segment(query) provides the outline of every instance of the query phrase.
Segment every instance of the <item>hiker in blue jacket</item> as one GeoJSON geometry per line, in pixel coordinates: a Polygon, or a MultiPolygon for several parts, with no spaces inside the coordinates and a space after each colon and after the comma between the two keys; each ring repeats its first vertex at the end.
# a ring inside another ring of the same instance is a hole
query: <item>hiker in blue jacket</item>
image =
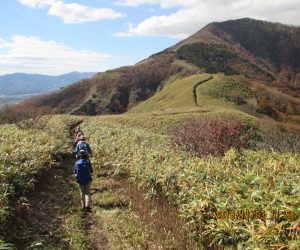
{"type": "Polygon", "coordinates": [[[92,156],[92,151],[90,146],[89,143],[86,142],[86,140],[85,136],[82,135],[80,138],[80,141],[77,143],[75,151],[77,159],[78,157],[78,155],[81,150],[82,150],[86,152],[87,158],[90,156],[92,156]]]}
{"type": "Polygon", "coordinates": [[[91,212],[91,199],[90,188],[92,180],[92,176],[93,170],[92,166],[90,162],[87,158],[86,152],[82,150],[83,151],[80,151],[78,155],[78,159],[75,164],[75,176],[76,180],[80,187],[81,195],[81,204],[84,211],[85,212],[91,212]]]}

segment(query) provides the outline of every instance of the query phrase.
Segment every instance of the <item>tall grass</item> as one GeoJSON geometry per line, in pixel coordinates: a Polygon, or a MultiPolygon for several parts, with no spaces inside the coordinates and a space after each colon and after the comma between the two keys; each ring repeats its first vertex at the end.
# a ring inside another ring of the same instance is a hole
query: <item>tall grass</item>
{"type": "Polygon", "coordinates": [[[274,151],[282,153],[290,152],[293,153],[300,153],[300,134],[298,133],[281,131],[273,129],[274,130],[264,131],[261,134],[262,141],[259,145],[258,148],[260,149],[264,149],[270,151],[274,151]]]}
{"type": "MultiPolygon", "coordinates": [[[[147,196],[154,198],[161,194],[165,195],[175,202],[179,209],[179,216],[186,222],[192,237],[200,246],[218,249],[274,249],[282,247],[282,249],[296,249],[300,247],[299,240],[299,175],[300,159],[299,154],[289,153],[269,152],[265,150],[253,150],[243,149],[239,151],[231,149],[226,152],[224,156],[211,156],[205,159],[182,152],[178,153],[171,149],[168,144],[168,136],[165,128],[174,123],[172,116],[158,117],[152,117],[139,115],[131,116],[124,115],[90,118],[82,125],[87,135],[91,140],[91,144],[94,149],[93,163],[104,161],[119,168],[126,169],[130,175],[130,180],[147,192],[147,196]],[[264,211],[268,214],[274,210],[281,212],[280,218],[245,219],[241,218],[228,219],[216,218],[216,212],[228,210],[236,211],[245,210],[252,210],[264,211]],[[295,216],[288,218],[283,213],[291,211],[295,216]]],[[[153,220],[160,218],[154,216],[153,220]]],[[[177,120],[180,115],[176,115],[177,120]]]]}

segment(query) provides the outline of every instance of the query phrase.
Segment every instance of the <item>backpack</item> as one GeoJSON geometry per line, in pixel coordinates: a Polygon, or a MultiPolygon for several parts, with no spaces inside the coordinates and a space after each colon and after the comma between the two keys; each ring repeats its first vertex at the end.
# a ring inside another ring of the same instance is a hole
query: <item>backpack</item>
{"type": "Polygon", "coordinates": [[[83,141],[79,143],[78,146],[78,152],[83,151],[87,154],[88,152],[87,146],[86,142],[83,141]]]}
{"type": "Polygon", "coordinates": [[[82,185],[85,185],[91,181],[92,181],[91,175],[89,162],[86,160],[80,160],[80,161],[76,163],[77,176],[76,177],[77,182],[82,185]]]}

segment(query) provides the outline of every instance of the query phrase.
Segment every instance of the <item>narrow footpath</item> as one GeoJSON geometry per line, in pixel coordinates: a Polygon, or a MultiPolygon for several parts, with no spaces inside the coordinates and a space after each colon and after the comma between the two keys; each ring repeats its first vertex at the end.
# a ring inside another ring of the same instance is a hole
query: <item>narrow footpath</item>
{"type": "Polygon", "coordinates": [[[200,85],[213,79],[213,76],[209,76],[209,77],[201,81],[194,85],[193,90],[193,96],[194,102],[196,106],[199,106],[198,98],[197,93],[197,89],[200,85]]]}
{"type": "Polygon", "coordinates": [[[66,249],[68,249],[70,243],[64,233],[64,226],[66,222],[66,215],[70,207],[73,207],[72,193],[71,189],[75,187],[71,177],[73,173],[73,165],[70,157],[64,161],[60,166],[50,169],[41,179],[36,185],[35,190],[28,194],[27,199],[22,201],[17,207],[14,222],[10,227],[11,231],[17,233],[12,237],[17,249],[31,249],[45,246],[66,249]]]}
{"type": "Polygon", "coordinates": [[[179,217],[177,209],[169,204],[163,197],[153,200],[145,199],[144,190],[139,190],[136,185],[128,181],[128,177],[125,173],[115,174],[113,166],[106,165],[99,168],[94,168],[95,173],[92,185],[92,213],[86,217],[86,226],[90,249],[181,249],[197,249],[194,241],[189,238],[185,225],[179,217]]]}

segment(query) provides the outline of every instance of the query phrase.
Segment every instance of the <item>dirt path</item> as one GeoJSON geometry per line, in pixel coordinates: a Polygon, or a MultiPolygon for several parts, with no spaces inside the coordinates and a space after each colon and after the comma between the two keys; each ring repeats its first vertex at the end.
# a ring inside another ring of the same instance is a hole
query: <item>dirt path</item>
{"type": "Polygon", "coordinates": [[[95,174],[92,186],[92,200],[93,206],[92,213],[86,217],[86,227],[90,249],[181,249],[197,249],[193,241],[188,237],[188,233],[183,222],[179,219],[177,209],[162,198],[151,201],[145,199],[144,190],[138,190],[136,186],[128,181],[128,176],[124,175],[115,176],[113,166],[101,166],[97,169],[94,168],[95,174]]]}
{"type": "MultiPolygon", "coordinates": [[[[108,203],[104,200],[95,199],[93,212],[88,214],[84,214],[80,206],[80,198],[78,186],[74,179],[74,166],[75,158],[70,156],[60,164],[61,165],[50,170],[41,178],[34,191],[31,192],[23,203],[18,206],[14,221],[10,228],[15,233],[12,237],[12,242],[14,242],[16,249],[24,250],[25,249],[42,249],[46,248],[57,249],[71,249],[98,250],[110,249],[107,232],[103,227],[103,217],[107,223],[109,219],[109,213],[114,212],[114,207],[118,208],[118,204],[108,203]],[[103,209],[100,214],[99,208],[103,209]],[[107,210],[107,213],[102,212],[107,210]]],[[[102,187],[96,186],[99,184],[97,176],[92,189],[92,196],[94,197],[106,191],[108,187],[104,185],[102,187]]],[[[102,174],[97,174],[100,179],[102,174]]]]}
{"type": "Polygon", "coordinates": [[[103,221],[101,217],[100,217],[96,214],[86,214],[88,215],[84,215],[83,222],[84,220],[84,229],[86,233],[88,240],[87,244],[86,245],[87,249],[99,250],[103,250],[110,249],[109,244],[109,242],[106,230],[103,227],[103,221]]]}
{"type": "MultiPolygon", "coordinates": [[[[93,179],[91,190],[92,202],[92,213],[87,214],[84,219],[84,224],[88,239],[88,246],[90,249],[101,250],[111,249],[109,239],[109,235],[107,231],[104,227],[104,223],[106,223],[109,218],[105,215],[104,211],[107,210],[113,209],[113,205],[107,203],[105,204],[101,196],[108,190],[109,190],[109,186],[103,185],[101,178],[101,173],[95,169],[95,175],[93,179]]],[[[109,175],[105,172],[102,176],[105,178],[109,175]]]]}
{"type": "Polygon", "coordinates": [[[17,208],[14,222],[10,228],[17,234],[12,236],[17,249],[25,249],[28,247],[38,246],[40,247],[45,246],[60,247],[63,249],[67,249],[70,243],[63,235],[65,220],[66,209],[70,206],[71,200],[71,194],[72,182],[71,178],[73,165],[69,159],[66,159],[61,166],[50,169],[40,180],[33,191],[28,194],[27,200],[23,200],[23,203],[19,204],[17,208]]]}
{"type": "Polygon", "coordinates": [[[87,214],[84,220],[85,228],[87,231],[88,242],[88,246],[90,249],[101,250],[112,249],[116,249],[116,247],[112,241],[112,236],[107,227],[116,220],[116,215],[121,209],[126,209],[127,205],[125,201],[121,200],[120,197],[116,197],[113,191],[116,187],[117,183],[113,181],[108,168],[103,167],[99,169],[94,168],[94,174],[91,191],[92,199],[92,213],[87,214]]]}
{"type": "Polygon", "coordinates": [[[193,90],[193,98],[196,105],[197,106],[199,106],[197,94],[197,87],[204,83],[213,79],[213,76],[212,76],[208,77],[208,78],[201,81],[194,85],[193,90]]]}

